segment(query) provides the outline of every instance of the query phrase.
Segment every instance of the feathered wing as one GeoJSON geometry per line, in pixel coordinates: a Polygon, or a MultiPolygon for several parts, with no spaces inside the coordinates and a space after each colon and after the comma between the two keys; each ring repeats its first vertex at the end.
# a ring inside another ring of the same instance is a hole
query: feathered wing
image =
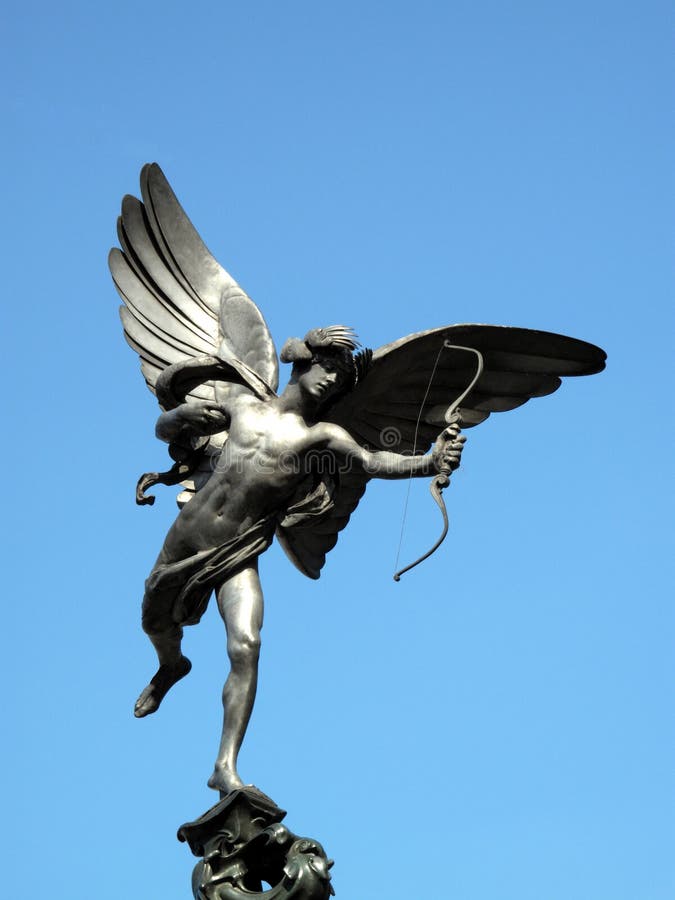
{"type": "MultiPolygon", "coordinates": [[[[330,494],[330,500],[322,510],[320,504],[311,504],[316,508],[308,514],[296,515],[294,506],[279,524],[276,531],[276,537],[289,558],[299,570],[312,579],[318,579],[327,554],[337,543],[339,533],[346,525],[364,493],[369,479],[362,474],[347,471],[332,475],[319,482],[319,487],[330,494]]],[[[315,489],[310,480],[306,488],[307,496],[302,498],[302,489],[298,495],[299,501],[296,505],[302,509],[305,500],[313,497],[315,489]]]]}
{"type": "MultiPolygon", "coordinates": [[[[512,327],[469,324],[443,327],[410,335],[376,350],[366,377],[331,409],[326,419],[345,428],[362,446],[372,450],[388,450],[405,454],[426,452],[445,426],[445,411],[470,383],[476,372],[475,354],[444,348],[444,342],[478,349],[484,357],[484,369],[474,388],[462,403],[460,411],[462,428],[471,427],[484,421],[491,413],[514,409],[531,399],[551,394],[560,386],[562,377],[594,374],[604,369],[606,354],[600,348],[582,341],[556,334],[512,327]]],[[[309,577],[318,578],[326,556],[357,506],[369,479],[364,475],[348,471],[340,475],[339,485],[333,496],[333,506],[313,528],[303,524],[279,528],[280,540],[293,562],[309,577]]]]}
{"type": "MultiPolygon", "coordinates": [[[[158,164],[144,165],[140,177],[142,201],[126,195],[118,223],[119,248],[112,249],[108,261],[115,285],[124,303],[120,311],[127,342],[138,352],[145,381],[164,410],[175,404],[165,386],[169,381],[180,386],[181,399],[227,403],[243,391],[255,391],[260,396],[272,395],[278,386],[278,360],[273,342],[261,312],[229,274],[216,262],[183,210],[158,164]]],[[[211,437],[209,445],[214,451],[223,446],[225,432],[211,437]]],[[[210,470],[206,465],[201,475],[202,484],[210,470]]]]}

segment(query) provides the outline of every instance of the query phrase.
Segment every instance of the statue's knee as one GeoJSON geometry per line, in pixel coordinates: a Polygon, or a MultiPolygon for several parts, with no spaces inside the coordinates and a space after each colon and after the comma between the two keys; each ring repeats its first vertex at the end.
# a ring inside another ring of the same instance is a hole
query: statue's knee
{"type": "Polygon", "coordinates": [[[151,638],[156,635],[160,635],[179,628],[173,618],[173,595],[165,589],[160,590],[152,573],[145,583],[145,589],[142,604],[142,614],[141,621],[144,632],[151,638]]]}
{"type": "Polygon", "coordinates": [[[240,663],[249,663],[253,660],[257,661],[260,651],[261,642],[259,633],[242,633],[228,637],[227,648],[231,664],[234,666],[240,663]]]}
{"type": "Polygon", "coordinates": [[[158,617],[150,612],[143,609],[142,618],[141,622],[143,631],[150,637],[159,633],[162,631],[158,617]]]}
{"type": "Polygon", "coordinates": [[[164,634],[168,632],[179,630],[179,628],[162,608],[158,608],[152,603],[148,603],[144,600],[141,620],[143,631],[150,637],[164,634]]]}

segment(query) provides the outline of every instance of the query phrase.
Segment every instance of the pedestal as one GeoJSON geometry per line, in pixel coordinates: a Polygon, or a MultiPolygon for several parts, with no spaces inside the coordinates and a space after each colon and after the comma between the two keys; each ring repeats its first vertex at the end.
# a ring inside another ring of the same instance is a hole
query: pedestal
{"type": "Polygon", "coordinates": [[[232,792],[195,821],[182,825],[178,831],[178,839],[187,843],[195,856],[202,857],[193,872],[192,888],[195,900],[242,900],[247,897],[263,900],[326,900],[334,893],[330,880],[329,870],[333,864],[327,857],[320,843],[310,838],[300,838],[280,823],[287,813],[264,794],[250,786],[232,792]]]}

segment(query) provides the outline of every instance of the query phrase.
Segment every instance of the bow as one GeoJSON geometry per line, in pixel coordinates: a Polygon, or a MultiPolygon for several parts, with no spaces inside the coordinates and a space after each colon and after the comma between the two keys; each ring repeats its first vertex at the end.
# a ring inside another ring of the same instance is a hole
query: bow
{"type": "MultiPolygon", "coordinates": [[[[444,418],[447,426],[443,433],[448,436],[459,433],[459,426],[461,422],[460,405],[474,388],[483,371],[484,365],[483,355],[478,349],[459,345],[455,345],[446,339],[441,347],[433,369],[417,422],[418,427],[425,401],[430,389],[439,359],[443,349],[459,350],[475,354],[477,358],[477,369],[468,387],[451,404],[446,411],[444,418]]],[[[441,512],[443,523],[443,527],[441,535],[430,549],[412,563],[395,572],[393,577],[396,582],[400,581],[402,575],[430,557],[442,544],[447,534],[449,525],[447,511],[442,492],[449,485],[451,471],[449,466],[443,466],[430,484],[430,491],[441,512]]],[[[416,444],[417,434],[416,428],[415,439],[416,444]]]]}

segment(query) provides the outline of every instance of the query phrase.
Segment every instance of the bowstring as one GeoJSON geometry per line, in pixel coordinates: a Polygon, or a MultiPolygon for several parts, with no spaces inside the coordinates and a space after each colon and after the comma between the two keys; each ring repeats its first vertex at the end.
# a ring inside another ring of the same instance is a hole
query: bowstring
{"type": "MultiPolygon", "coordinates": [[[[416,455],[419,428],[423,411],[429,394],[442,352],[445,348],[445,341],[443,341],[438,351],[420,408],[417,417],[414,435],[412,457],[416,455]]],[[[398,572],[403,539],[409,503],[413,475],[411,471],[408,481],[404,505],[399,539],[395,561],[394,572],[398,572]]]]}

